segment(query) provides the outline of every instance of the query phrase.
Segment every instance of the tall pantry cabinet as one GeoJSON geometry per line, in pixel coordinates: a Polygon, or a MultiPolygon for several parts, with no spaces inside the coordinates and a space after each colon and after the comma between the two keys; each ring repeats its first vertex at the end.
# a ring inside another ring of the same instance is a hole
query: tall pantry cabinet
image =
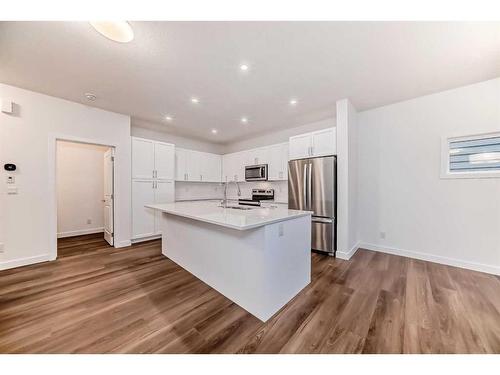
{"type": "Polygon", "coordinates": [[[132,240],[144,239],[161,234],[160,227],[161,212],[144,207],[146,204],[157,203],[167,203],[174,202],[175,198],[175,146],[172,144],[134,137],[132,137],[132,240]]]}

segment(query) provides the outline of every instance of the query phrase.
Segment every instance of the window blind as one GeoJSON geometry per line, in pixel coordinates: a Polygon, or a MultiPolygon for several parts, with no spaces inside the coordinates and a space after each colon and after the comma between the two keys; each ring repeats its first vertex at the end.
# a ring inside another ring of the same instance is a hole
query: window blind
{"type": "Polygon", "coordinates": [[[486,136],[483,138],[476,138],[468,140],[452,141],[449,142],[449,172],[487,171],[500,171],[500,136],[486,136]]]}

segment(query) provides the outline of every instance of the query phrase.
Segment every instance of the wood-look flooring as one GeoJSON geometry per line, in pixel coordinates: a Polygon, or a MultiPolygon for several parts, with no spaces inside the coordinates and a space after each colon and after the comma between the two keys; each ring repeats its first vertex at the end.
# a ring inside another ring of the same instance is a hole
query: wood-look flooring
{"type": "Polygon", "coordinates": [[[422,353],[500,353],[500,278],[491,275],[360,249],[349,262],[312,253],[312,283],[267,322],[263,323],[162,255],[159,240],[119,249],[109,247],[100,234],[60,240],[59,245],[61,256],[57,261],[0,272],[0,353],[422,353]]]}

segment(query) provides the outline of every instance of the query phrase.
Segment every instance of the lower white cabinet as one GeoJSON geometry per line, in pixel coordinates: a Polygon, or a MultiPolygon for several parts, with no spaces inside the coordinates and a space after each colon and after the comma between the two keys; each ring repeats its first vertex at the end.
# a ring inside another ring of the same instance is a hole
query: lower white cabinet
{"type": "Polygon", "coordinates": [[[132,239],[136,239],[145,238],[156,235],[161,234],[159,223],[160,221],[157,211],[145,207],[146,204],[159,203],[169,203],[175,201],[175,183],[171,180],[132,180],[132,239]]]}

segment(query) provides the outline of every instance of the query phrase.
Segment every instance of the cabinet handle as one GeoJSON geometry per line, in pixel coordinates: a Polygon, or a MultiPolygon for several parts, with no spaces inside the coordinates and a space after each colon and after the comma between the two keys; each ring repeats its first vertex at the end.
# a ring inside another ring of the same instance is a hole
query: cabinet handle
{"type": "Polygon", "coordinates": [[[155,178],[155,172],[156,171],[152,170],[152,178],[155,178]]]}
{"type": "Polygon", "coordinates": [[[203,179],[201,173],[200,176],[200,181],[204,180],[203,179]]]}

